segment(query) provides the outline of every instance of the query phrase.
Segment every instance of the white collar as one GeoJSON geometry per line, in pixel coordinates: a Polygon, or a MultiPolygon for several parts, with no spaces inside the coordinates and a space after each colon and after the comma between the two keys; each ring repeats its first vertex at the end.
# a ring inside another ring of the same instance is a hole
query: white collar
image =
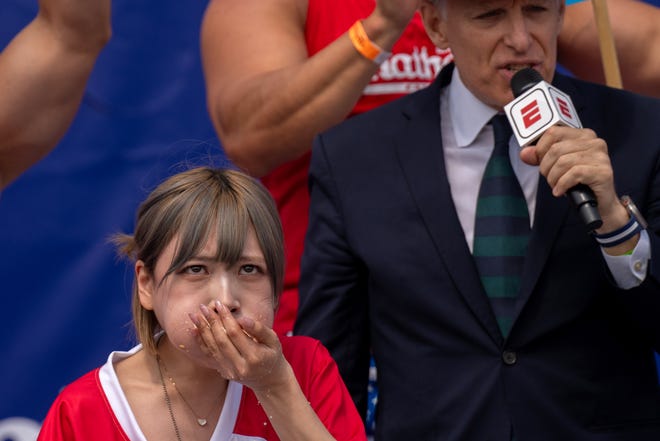
{"type": "Polygon", "coordinates": [[[473,93],[469,91],[461,79],[457,68],[454,68],[453,77],[448,87],[449,113],[456,143],[458,147],[465,147],[471,145],[483,128],[488,122],[498,111],[480,101],[473,93]]]}
{"type": "MultiPolygon", "coordinates": [[[[121,427],[129,438],[134,441],[147,441],[139,426],[118,379],[115,368],[115,363],[131,356],[142,350],[142,345],[140,344],[128,351],[114,351],[109,355],[106,363],[100,368],[99,375],[101,386],[111,408],[121,427]]],[[[233,381],[229,381],[224,404],[210,441],[238,440],[241,435],[234,435],[233,430],[236,424],[243,393],[243,384],[233,381]]],[[[157,336],[157,339],[164,333],[160,332],[157,336]]],[[[261,439],[259,438],[245,438],[249,439],[261,439]]]]}

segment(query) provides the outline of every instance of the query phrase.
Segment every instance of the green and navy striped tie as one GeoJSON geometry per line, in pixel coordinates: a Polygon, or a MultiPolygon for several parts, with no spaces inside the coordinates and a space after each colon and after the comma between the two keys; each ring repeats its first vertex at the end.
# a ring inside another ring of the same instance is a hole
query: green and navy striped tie
{"type": "Polygon", "coordinates": [[[505,115],[499,114],[491,119],[495,141],[495,146],[484,173],[478,197],[475,224],[473,254],[484,287],[488,296],[503,337],[507,337],[511,327],[520,285],[521,274],[530,233],[530,224],[527,204],[522,190],[510,163],[509,154],[509,141],[512,131],[505,115]]]}

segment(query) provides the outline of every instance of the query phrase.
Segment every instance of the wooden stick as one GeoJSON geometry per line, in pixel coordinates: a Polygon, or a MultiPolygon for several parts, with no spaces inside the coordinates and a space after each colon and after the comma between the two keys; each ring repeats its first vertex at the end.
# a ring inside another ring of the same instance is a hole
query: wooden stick
{"type": "Polygon", "coordinates": [[[602,62],[605,76],[606,84],[611,87],[622,88],[622,83],[615,45],[607,8],[606,0],[592,0],[592,4],[598,33],[602,62]]]}

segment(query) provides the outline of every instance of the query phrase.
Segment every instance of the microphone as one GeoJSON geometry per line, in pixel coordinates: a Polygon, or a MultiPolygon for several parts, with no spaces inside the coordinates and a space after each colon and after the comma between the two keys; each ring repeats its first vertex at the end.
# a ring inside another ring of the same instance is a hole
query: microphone
{"type": "MultiPolygon", "coordinates": [[[[504,110],[518,142],[521,147],[532,145],[539,139],[546,130],[555,125],[562,125],[577,128],[582,128],[581,124],[570,97],[552,85],[547,83],[537,71],[531,68],[525,68],[515,73],[511,80],[511,88],[515,99],[505,106],[504,110]]],[[[569,199],[578,210],[578,214],[585,224],[590,232],[599,228],[603,223],[597,208],[597,201],[593,192],[587,185],[578,184],[567,191],[569,199]]]]}

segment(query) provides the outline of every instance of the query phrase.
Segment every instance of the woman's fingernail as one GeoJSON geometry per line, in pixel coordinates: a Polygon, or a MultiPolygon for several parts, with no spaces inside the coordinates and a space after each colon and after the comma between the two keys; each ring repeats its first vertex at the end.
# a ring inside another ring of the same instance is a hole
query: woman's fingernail
{"type": "Polygon", "coordinates": [[[195,326],[196,328],[200,328],[201,323],[197,316],[192,314],[193,313],[188,313],[189,317],[195,326]]]}

